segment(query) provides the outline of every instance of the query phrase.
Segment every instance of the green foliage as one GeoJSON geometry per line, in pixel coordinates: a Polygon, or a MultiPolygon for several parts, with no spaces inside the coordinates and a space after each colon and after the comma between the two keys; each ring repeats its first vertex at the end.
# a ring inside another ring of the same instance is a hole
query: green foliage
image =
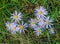
{"type": "Polygon", "coordinates": [[[60,44],[59,40],[60,42],[60,0],[0,0],[0,43],[3,44],[1,43],[12,44],[60,44]],[[45,6],[43,7],[47,8],[48,12],[48,14],[53,20],[54,18],[54,28],[56,31],[57,32],[53,35],[50,35],[47,31],[47,29],[44,34],[38,37],[34,35],[33,31],[31,30],[33,29],[28,28],[29,31],[26,31],[26,34],[21,34],[21,36],[18,32],[16,35],[12,35],[12,34],[8,32],[5,26],[6,21],[10,21],[12,19],[8,18],[12,15],[9,15],[15,10],[21,11],[23,15],[23,19],[26,23],[28,20],[28,19],[36,17],[34,15],[34,9],[39,6],[45,6]]]}

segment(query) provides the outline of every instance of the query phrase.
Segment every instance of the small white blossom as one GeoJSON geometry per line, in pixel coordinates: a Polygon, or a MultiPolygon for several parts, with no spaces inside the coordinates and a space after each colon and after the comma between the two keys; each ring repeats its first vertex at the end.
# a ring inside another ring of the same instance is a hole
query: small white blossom
{"type": "Polygon", "coordinates": [[[44,16],[48,14],[47,13],[46,9],[42,6],[39,7],[41,8],[37,8],[35,9],[36,11],[35,15],[39,18],[41,17],[42,18],[46,17],[44,16]]]}
{"type": "Polygon", "coordinates": [[[7,30],[13,34],[15,34],[18,30],[18,28],[16,26],[17,24],[13,22],[11,23],[7,22],[6,24],[7,30]]]}
{"type": "Polygon", "coordinates": [[[45,20],[45,24],[46,28],[52,28],[50,27],[54,24],[52,24],[53,20],[49,18],[51,17],[48,16],[45,20]]]}
{"type": "Polygon", "coordinates": [[[43,30],[39,27],[35,27],[37,28],[34,28],[34,32],[38,37],[41,33],[42,35],[43,30]]]}
{"type": "Polygon", "coordinates": [[[27,29],[25,29],[29,26],[28,25],[26,22],[25,25],[23,21],[22,20],[22,24],[18,25],[19,33],[25,32],[27,29]]]}
{"type": "Polygon", "coordinates": [[[21,19],[22,17],[22,16],[20,12],[15,11],[12,15],[11,13],[12,17],[11,15],[12,21],[19,22],[19,21],[23,19],[21,19]]]}
{"type": "Polygon", "coordinates": [[[37,21],[36,20],[31,18],[28,22],[31,23],[28,25],[32,28],[33,28],[37,27],[36,23],[37,21]]]}

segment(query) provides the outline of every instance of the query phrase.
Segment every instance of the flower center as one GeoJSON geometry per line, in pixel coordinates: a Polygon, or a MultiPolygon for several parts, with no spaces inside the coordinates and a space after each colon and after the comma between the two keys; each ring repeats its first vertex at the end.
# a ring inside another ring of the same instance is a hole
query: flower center
{"type": "Polygon", "coordinates": [[[43,12],[41,11],[39,13],[41,16],[43,12]]]}
{"type": "Polygon", "coordinates": [[[36,24],[34,23],[36,22],[32,22],[32,25],[36,24]]]}
{"type": "Polygon", "coordinates": [[[21,25],[21,26],[18,27],[21,29],[25,28],[21,25]]]}
{"type": "Polygon", "coordinates": [[[38,22],[42,22],[42,20],[38,20],[38,22]]]}
{"type": "Polygon", "coordinates": [[[50,24],[49,23],[49,21],[46,21],[46,25],[50,24]]]}
{"type": "Polygon", "coordinates": [[[16,27],[14,27],[13,30],[16,30],[16,27]]]}
{"type": "Polygon", "coordinates": [[[37,32],[40,32],[40,29],[38,29],[37,32]]]}
{"type": "Polygon", "coordinates": [[[15,15],[14,18],[17,19],[18,17],[18,15],[15,15]]]}

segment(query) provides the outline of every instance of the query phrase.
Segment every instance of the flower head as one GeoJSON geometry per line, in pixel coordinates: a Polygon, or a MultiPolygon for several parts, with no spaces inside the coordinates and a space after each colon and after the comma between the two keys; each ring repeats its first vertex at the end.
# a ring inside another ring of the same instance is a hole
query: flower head
{"type": "Polygon", "coordinates": [[[37,18],[37,21],[40,28],[43,28],[45,25],[44,19],[40,18],[37,18]]]}
{"type": "Polygon", "coordinates": [[[26,22],[25,25],[23,21],[22,20],[22,24],[18,25],[19,33],[21,33],[25,31],[26,29],[27,31],[26,27],[27,29],[28,25],[26,22]]]}
{"type": "Polygon", "coordinates": [[[44,19],[45,16],[43,15],[47,15],[47,13],[46,8],[45,10],[43,6],[39,6],[41,7],[39,8],[34,9],[36,10],[36,14],[35,14],[38,18],[43,17],[44,19]]]}
{"type": "Polygon", "coordinates": [[[43,30],[39,27],[35,27],[37,28],[34,28],[34,32],[38,37],[41,33],[42,35],[43,30]]]}
{"type": "Polygon", "coordinates": [[[13,21],[18,22],[23,19],[21,19],[22,17],[22,16],[20,12],[15,11],[12,15],[11,13],[12,16],[11,17],[13,21]]]}
{"type": "Polygon", "coordinates": [[[34,28],[38,25],[36,25],[36,20],[34,19],[33,19],[29,20],[29,22],[31,24],[29,24],[31,28],[34,28]]]}
{"type": "Polygon", "coordinates": [[[7,30],[13,34],[15,34],[18,30],[16,26],[18,24],[11,22],[12,23],[7,22],[6,24],[7,30]]]}
{"type": "Polygon", "coordinates": [[[50,27],[54,24],[52,24],[53,20],[49,18],[51,17],[48,16],[45,20],[45,24],[46,28],[52,28],[50,27]]]}

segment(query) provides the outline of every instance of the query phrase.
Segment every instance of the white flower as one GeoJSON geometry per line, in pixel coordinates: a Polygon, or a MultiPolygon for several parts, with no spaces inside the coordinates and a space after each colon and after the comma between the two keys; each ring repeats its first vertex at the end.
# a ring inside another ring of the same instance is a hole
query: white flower
{"type": "Polygon", "coordinates": [[[38,37],[41,33],[42,35],[43,30],[39,27],[34,28],[35,31],[34,32],[38,37]]]}
{"type": "Polygon", "coordinates": [[[26,22],[25,25],[23,21],[22,20],[22,24],[18,25],[19,33],[21,33],[27,30],[26,27],[27,29],[28,25],[26,22]]]}
{"type": "Polygon", "coordinates": [[[54,34],[55,32],[54,33],[54,28],[50,28],[49,30],[50,34],[54,34]]]}
{"type": "Polygon", "coordinates": [[[15,26],[18,25],[12,22],[12,23],[7,22],[6,24],[7,30],[13,34],[15,34],[18,30],[19,29],[15,26]]]}
{"type": "Polygon", "coordinates": [[[37,27],[36,22],[36,20],[31,18],[31,20],[27,21],[31,24],[28,25],[32,28],[33,28],[37,27]]]}
{"type": "Polygon", "coordinates": [[[42,18],[46,17],[44,16],[48,14],[47,13],[46,8],[45,10],[43,6],[39,6],[41,7],[39,8],[34,9],[36,10],[36,14],[35,14],[38,18],[42,17],[42,18]]]}
{"type": "Polygon", "coordinates": [[[48,18],[51,18],[48,16],[45,20],[45,24],[46,28],[52,28],[50,27],[54,24],[52,24],[53,20],[48,18]]]}
{"type": "Polygon", "coordinates": [[[19,22],[19,21],[23,19],[21,19],[22,17],[22,16],[20,12],[15,11],[12,15],[11,13],[12,17],[11,15],[12,21],[19,22]]]}
{"type": "Polygon", "coordinates": [[[44,19],[40,18],[37,18],[37,21],[40,28],[43,28],[45,25],[44,19]]]}

